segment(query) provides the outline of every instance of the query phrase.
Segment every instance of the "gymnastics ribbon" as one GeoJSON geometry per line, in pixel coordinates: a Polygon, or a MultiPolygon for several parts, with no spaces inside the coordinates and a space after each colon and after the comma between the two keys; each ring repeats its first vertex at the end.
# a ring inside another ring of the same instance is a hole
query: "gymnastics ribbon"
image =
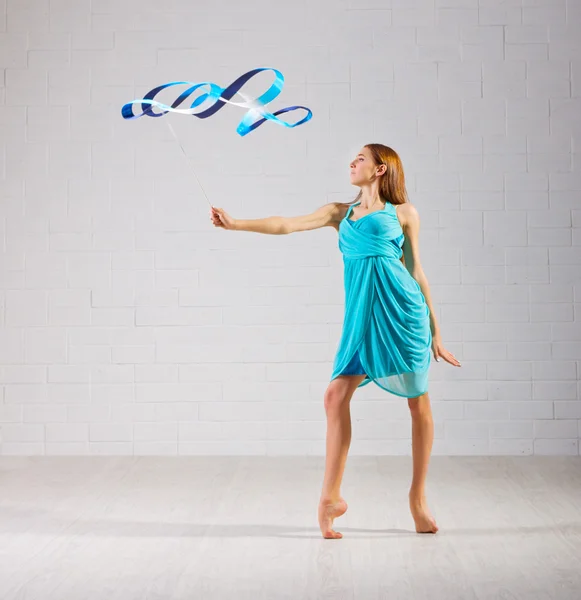
{"type": "Polygon", "coordinates": [[[257,68],[242,75],[227,87],[223,88],[213,82],[206,82],[195,84],[188,82],[172,82],[156,87],[146,94],[144,98],[133,100],[122,107],[121,113],[124,119],[135,119],[143,116],[160,117],[170,112],[193,115],[201,119],[207,118],[218,112],[226,103],[249,109],[237,127],[237,133],[241,136],[245,136],[265,122],[269,120],[289,128],[293,128],[309,121],[312,117],[312,111],[305,106],[291,106],[269,113],[264,107],[278,96],[282,90],[284,82],[284,77],[280,71],[270,68],[257,68]],[[275,75],[275,81],[262,95],[254,99],[249,98],[239,91],[250,79],[262,71],[273,71],[275,75]],[[179,85],[189,85],[187,89],[178,96],[171,106],[162,103],[154,100],[155,96],[164,89],[179,85]],[[289,123],[278,118],[278,115],[294,111],[303,108],[307,113],[304,118],[295,123],[289,123]],[[193,101],[189,108],[177,108],[189,97],[202,87],[204,92],[193,101]],[[212,105],[200,113],[194,112],[198,106],[207,101],[213,101],[212,105]],[[133,114],[133,104],[141,104],[141,114],[133,114]],[[244,102],[235,102],[230,99],[236,95],[242,97],[244,102]],[[153,107],[160,109],[160,113],[153,113],[153,107]]]}

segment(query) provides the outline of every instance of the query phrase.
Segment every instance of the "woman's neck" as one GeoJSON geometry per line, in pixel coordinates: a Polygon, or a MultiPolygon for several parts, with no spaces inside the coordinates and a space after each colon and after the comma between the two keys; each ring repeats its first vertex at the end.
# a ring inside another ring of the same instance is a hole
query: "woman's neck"
{"type": "Polygon", "coordinates": [[[376,192],[366,192],[364,189],[360,198],[360,206],[365,209],[370,209],[383,203],[378,193],[376,192]]]}

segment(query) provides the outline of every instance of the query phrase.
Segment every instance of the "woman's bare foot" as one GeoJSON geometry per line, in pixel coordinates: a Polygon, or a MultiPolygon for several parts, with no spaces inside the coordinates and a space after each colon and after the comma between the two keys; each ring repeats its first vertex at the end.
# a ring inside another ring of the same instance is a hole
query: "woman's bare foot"
{"type": "Polygon", "coordinates": [[[329,539],[339,539],[343,537],[342,534],[333,530],[332,525],[334,519],[341,516],[346,512],[348,506],[343,498],[339,498],[339,500],[334,502],[321,501],[318,508],[318,518],[321,531],[324,538],[329,539]]]}
{"type": "Polygon", "coordinates": [[[427,506],[426,500],[423,496],[418,498],[410,493],[409,498],[410,509],[415,523],[416,532],[421,533],[436,533],[439,529],[427,506]]]}

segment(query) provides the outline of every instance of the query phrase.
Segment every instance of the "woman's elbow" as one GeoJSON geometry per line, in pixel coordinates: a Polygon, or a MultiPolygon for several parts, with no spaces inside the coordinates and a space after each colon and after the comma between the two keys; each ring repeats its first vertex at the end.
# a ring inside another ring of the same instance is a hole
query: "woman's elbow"
{"type": "Polygon", "coordinates": [[[427,280],[426,276],[424,272],[421,268],[417,269],[413,269],[410,273],[412,276],[418,283],[423,284],[423,283],[427,284],[427,280]]]}

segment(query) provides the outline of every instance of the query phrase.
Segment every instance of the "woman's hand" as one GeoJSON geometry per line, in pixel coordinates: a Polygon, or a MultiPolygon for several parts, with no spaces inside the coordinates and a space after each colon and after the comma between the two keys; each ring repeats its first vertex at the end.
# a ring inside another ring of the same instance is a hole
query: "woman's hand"
{"type": "Polygon", "coordinates": [[[449,351],[445,349],[442,343],[441,337],[438,335],[432,337],[432,350],[435,360],[438,361],[440,357],[452,365],[460,367],[461,365],[459,361],[449,351]]]}
{"type": "Polygon", "coordinates": [[[223,209],[214,207],[212,205],[210,213],[210,218],[214,225],[214,226],[223,228],[227,230],[233,230],[235,227],[236,220],[226,213],[223,209]]]}

